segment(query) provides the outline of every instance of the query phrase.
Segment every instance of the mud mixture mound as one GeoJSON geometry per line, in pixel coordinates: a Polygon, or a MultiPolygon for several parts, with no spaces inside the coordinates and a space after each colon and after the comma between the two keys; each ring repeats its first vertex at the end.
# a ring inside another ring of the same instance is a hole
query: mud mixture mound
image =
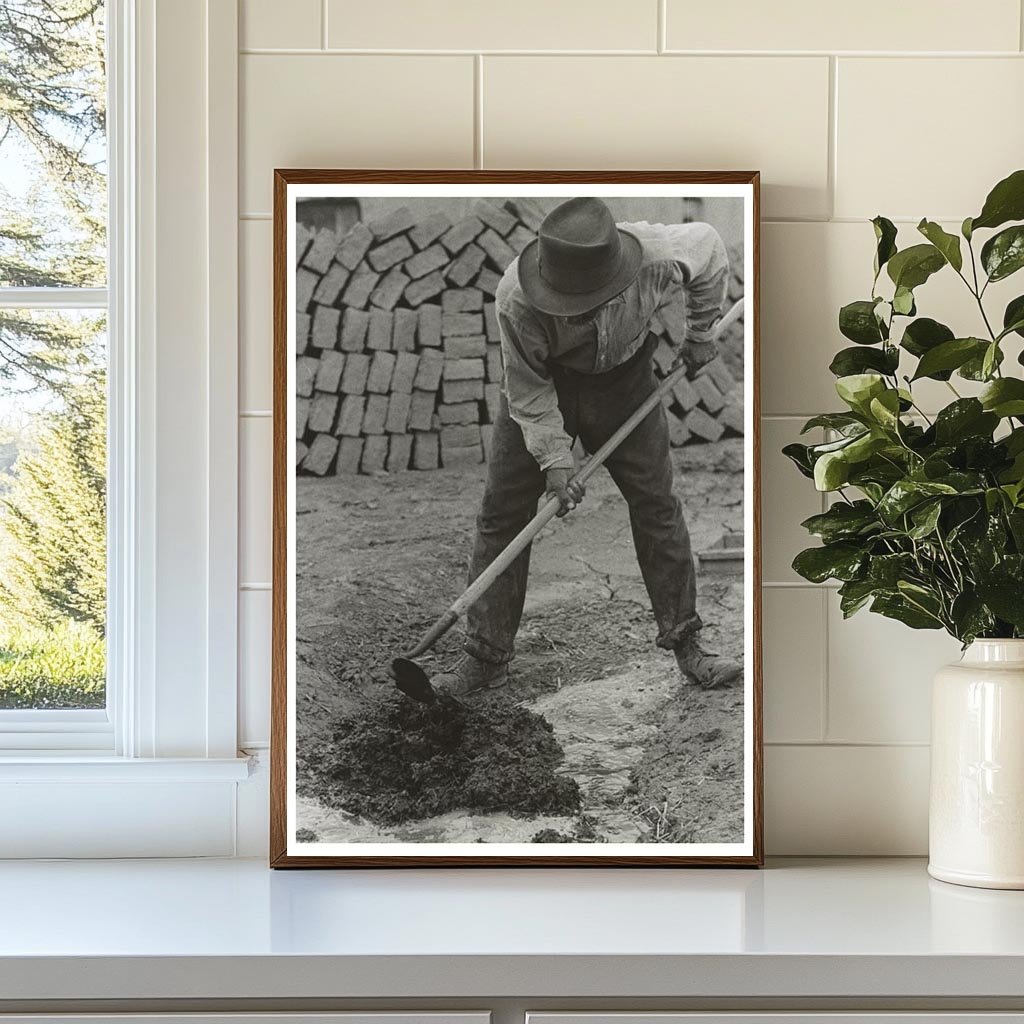
{"type": "Polygon", "coordinates": [[[565,757],[546,720],[501,694],[496,694],[475,706],[451,703],[424,705],[398,696],[372,703],[332,722],[331,737],[306,763],[306,792],[326,805],[338,808],[380,825],[394,825],[459,809],[475,812],[504,811],[514,815],[571,814],[580,808],[580,789],[573,778],[555,773],[565,757]]]}

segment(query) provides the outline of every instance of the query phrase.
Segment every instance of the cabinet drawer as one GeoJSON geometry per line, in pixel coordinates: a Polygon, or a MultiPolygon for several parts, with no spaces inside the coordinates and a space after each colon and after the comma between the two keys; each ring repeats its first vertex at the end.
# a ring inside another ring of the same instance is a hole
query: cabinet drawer
{"type": "Polygon", "coordinates": [[[419,1012],[360,1012],[306,1013],[268,1012],[264,1013],[219,1013],[213,1012],[145,1014],[59,1014],[7,1015],[0,1013],[0,1024],[490,1024],[490,1012],[441,1011],[419,1012]]]}

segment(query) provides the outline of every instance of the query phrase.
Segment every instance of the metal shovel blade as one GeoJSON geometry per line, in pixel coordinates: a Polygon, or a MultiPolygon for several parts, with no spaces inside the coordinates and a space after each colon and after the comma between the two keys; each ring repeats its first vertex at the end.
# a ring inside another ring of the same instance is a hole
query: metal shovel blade
{"type": "Polygon", "coordinates": [[[422,703],[431,704],[436,702],[437,694],[432,686],[426,673],[415,661],[405,657],[395,657],[391,663],[392,675],[399,690],[412,699],[422,703]]]}

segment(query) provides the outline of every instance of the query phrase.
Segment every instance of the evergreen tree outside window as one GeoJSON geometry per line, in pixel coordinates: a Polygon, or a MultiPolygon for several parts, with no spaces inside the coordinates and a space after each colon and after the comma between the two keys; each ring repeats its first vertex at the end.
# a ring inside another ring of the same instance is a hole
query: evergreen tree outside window
{"type": "Polygon", "coordinates": [[[104,708],[106,701],[106,562],[107,360],[105,330],[107,295],[107,84],[103,0],[0,0],[0,717],[7,711],[104,708]]]}

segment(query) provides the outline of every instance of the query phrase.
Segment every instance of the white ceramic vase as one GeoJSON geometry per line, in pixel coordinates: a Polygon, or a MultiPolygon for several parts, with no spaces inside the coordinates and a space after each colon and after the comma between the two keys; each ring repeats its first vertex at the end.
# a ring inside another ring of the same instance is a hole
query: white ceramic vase
{"type": "Polygon", "coordinates": [[[939,670],[933,684],[930,812],[929,873],[942,881],[987,888],[1024,889],[1024,639],[1012,640],[977,640],[966,650],[960,662],[939,670]]]}

